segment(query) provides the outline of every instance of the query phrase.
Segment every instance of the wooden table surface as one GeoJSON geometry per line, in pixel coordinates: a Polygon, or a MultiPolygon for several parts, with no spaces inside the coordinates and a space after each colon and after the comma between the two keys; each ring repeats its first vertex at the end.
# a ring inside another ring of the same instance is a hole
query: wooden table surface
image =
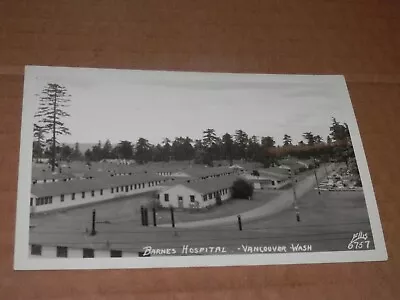
{"type": "Polygon", "coordinates": [[[241,1],[191,0],[101,0],[15,1],[0,0],[0,292],[0,299],[72,299],[76,300],[125,299],[309,299],[399,299],[400,291],[400,235],[396,231],[400,226],[400,201],[398,190],[400,179],[399,147],[400,141],[400,2],[395,0],[335,0],[245,0],[241,1]],[[342,74],[346,76],[364,144],[379,207],[389,254],[389,262],[367,263],[187,269],[145,270],[14,272],[12,264],[16,207],[17,175],[21,105],[23,82],[23,68],[26,64],[141,69],[266,73],[342,74]]]}

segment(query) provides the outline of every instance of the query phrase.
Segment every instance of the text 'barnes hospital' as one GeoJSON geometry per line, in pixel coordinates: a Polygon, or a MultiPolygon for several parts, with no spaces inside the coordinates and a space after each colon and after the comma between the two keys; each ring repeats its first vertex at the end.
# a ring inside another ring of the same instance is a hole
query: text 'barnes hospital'
{"type": "Polygon", "coordinates": [[[243,253],[247,254],[272,253],[279,253],[302,252],[312,252],[312,245],[290,244],[291,245],[267,246],[254,246],[242,245],[236,249],[229,249],[223,246],[219,246],[211,247],[213,246],[201,247],[192,247],[189,245],[183,245],[180,249],[172,248],[154,248],[150,246],[143,247],[143,256],[160,255],[188,255],[192,254],[196,255],[203,254],[224,254],[243,253]]]}

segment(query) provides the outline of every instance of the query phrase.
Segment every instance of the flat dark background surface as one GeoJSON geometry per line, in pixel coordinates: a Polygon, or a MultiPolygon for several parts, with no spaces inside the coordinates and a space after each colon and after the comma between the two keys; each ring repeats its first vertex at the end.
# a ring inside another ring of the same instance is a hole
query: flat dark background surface
{"type": "Polygon", "coordinates": [[[398,117],[400,110],[400,1],[358,0],[306,0],[180,1],[131,0],[73,1],[0,1],[0,299],[72,299],[76,300],[105,299],[219,299],[398,299],[400,292],[400,271],[399,198],[400,165],[399,161],[400,129],[398,117]],[[390,261],[381,263],[366,263],[188,269],[144,270],[13,272],[13,257],[20,122],[23,81],[23,66],[28,64],[143,69],[232,72],[267,73],[340,74],[346,76],[364,144],[382,220],[390,261]]]}

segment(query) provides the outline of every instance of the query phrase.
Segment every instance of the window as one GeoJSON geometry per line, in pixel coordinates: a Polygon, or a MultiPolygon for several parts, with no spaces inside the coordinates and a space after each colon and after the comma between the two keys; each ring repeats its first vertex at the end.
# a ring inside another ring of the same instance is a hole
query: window
{"type": "Polygon", "coordinates": [[[41,256],[42,254],[42,247],[41,245],[37,245],[33,244],[32,246],[31,244],[31,255],[36,255],[41,256]]]}
{"type": "Polygon", "coordinates": [[[125,188],[125,192],[128,192],[129,190],[129,186],[126,186],[125,188]]]}
{"type": "Polygon", "coordinates": [[[44,204],[48,204],[48,197],[45,197],[44,200],[44,204]]]}
{"type": "Polygon", "coordinates": [[[119,187],[117,187],[116,190],[116,192],[119,192],[119,187]]]}
{"type": "Polygon", "coordinates": [[[190,195],[190,202],[193,202],[194,204],[195,200],[195,196],[194,195],[190,195]]]}
{"type": "Polygon", "coordinates": [[[149,188],[151,185],[150,181],[148,184],[149,188]]]}
{"type": "Polygon", "coordinates": [[[46,180],[44,180],[44,183],[46,183],[46,180]]]}
{"type": "Polygon", "coordinates": [[[31,196],[30,201],[30,206],[33,206],[33,198],[31,196]]]}
{"type": "Polygon", "coordinates": [[[95,195],[95,191],[92,190],[91,192],[91,196],[94,197],[95,195]]]}
{"type": "Polygon", "coordinates": [[[114,193],[114,188],[111,188],[111,193],[114,193]]]}
{"type": "Polygon", "coordinates": [[[53,197],[51,196],[50,195],[48,202],[50,204],[52,204],[53,197]]]}
{"type": "Polygon", "coordinates": [[[75,193],[72,193],[71,198],[71,200],[75,200],[75,193]]]}
{"type": "Polygon", "coordinates": [[[136,190],[137,189],[137,185],[135,183],[134,185],[134,189],[136,190]]]}
{"type": "Polygon", "coordinates": [[[164,200],[165,202],[169,202],[169,194],[164,194],[164,200]]]}
{"type": "Polygon", "coordinates": [[[63,193],[60,197],[60,201],[63,202],[64,202],[64,197],[63,193]]]}
{"type": "Polygon", "coordinates": [[[203,195],[203,200],[206,201],[207,201],[207,195],[203,195]]]}
{"type": "Polygon", "coordinates": [[[178,201],[183,201],[183,197],[182,196],[178,196],[178,201]]]}
{"type": "Polygon", "coordinates": [[[111,250],[110,253],[110,257],[122,257],[122,251],[118,250],[111,250]]]}
{"type": "Polygon", "coordinates": [[[210,193],[209,195],[208,193],[208,198],[211,199],[212,199],[212,193],[210,193]]]}
{"type": "Polygon", "coordinates": [[[103,195],[103,189],[100,190],[100,195],[103,195]]]}
{"type": "Polygon", "coordinates": [[[142,186],[143,186],[144,189],[145,187],[145,183],[144,182],[142,186]]]}
{"type": "Polygon", "coordinates": [[[40,202],[41,198],[36,198],[36,206],[39,206],[40,204],[40,202]]]}
{"type": "Polygon", "coordinates": [[[132,190],[133,189],[133,185],[130,185],[130,190],[132,190]]]}
{"type": "Polygon", "coordinates": [[[94,251],[93,249],[85,248],[83,250],[83,258],[94,258],[94,251]]]}
{"type": "Polygon", "coordinates": [[[86,198],[85,197],[85,192],[82,192],[82,199],[86,198]]]}
{"type": "Polygon", "coordinates": [[[57,257],[66,257],[64,258],[68,257],[68,249],[67,247],[57,246],[57,257]]]}

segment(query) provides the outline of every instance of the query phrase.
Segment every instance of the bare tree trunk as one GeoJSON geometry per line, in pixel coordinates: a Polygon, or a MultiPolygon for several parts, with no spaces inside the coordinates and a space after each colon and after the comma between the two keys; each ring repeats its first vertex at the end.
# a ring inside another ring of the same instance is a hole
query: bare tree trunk
{"type": "Polygon", "coordinates": [[[56,120],[57,96],[56,92],[55,90],[54,99],[53,124],[53,128],[52,147],[52,172],[56,171],[55,170],[56,151],[56,120]]]}

